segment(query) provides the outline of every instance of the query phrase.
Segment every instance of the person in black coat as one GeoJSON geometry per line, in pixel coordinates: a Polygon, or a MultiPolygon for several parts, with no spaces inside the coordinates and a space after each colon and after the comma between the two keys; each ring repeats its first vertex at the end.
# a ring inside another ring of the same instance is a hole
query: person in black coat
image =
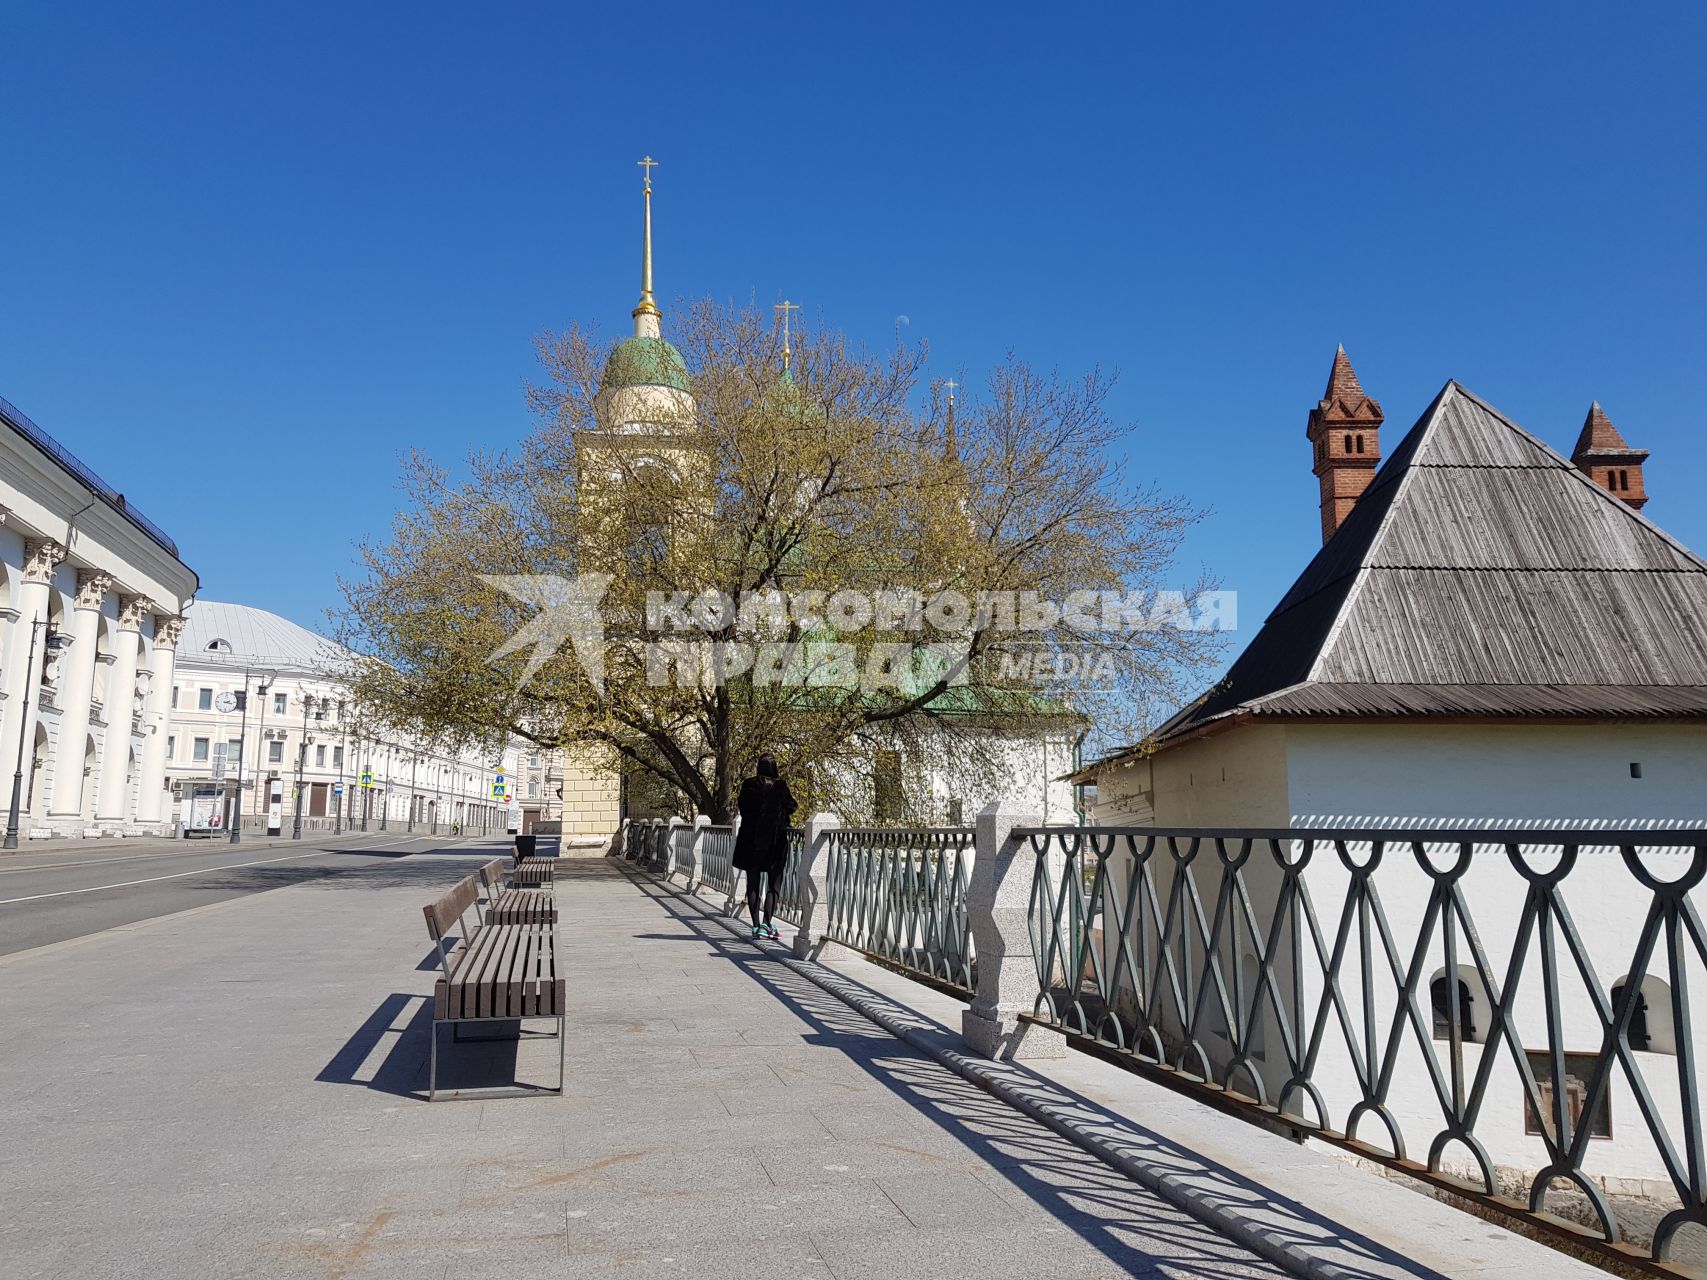
{"type": "Polygon", "coordinates": [[[733,852],[733,866],[747,875],[746,899],[753,926],[753,938],[778,938],[773,918],[787,858],[789,820],[797,806],[773,756],[767,753],[759,757],[754,776],[743,781],[737,798],[741,822],[733,852]],[[761,920],[761,877],[764,882],[761,920]]]}

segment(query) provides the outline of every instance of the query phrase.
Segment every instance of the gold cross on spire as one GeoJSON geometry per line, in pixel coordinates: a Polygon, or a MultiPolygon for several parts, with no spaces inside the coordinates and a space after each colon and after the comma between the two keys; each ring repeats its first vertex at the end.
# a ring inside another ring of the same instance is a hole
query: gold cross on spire
{"type": "Polygon", "coordinates": [[[789,341],[790,331],[789,323],[791,311],[797,311],[801,308],[786,299],[772,307],[780,315],[783,329],[783,339],[782,356],[784,373],[788,373],[791,365],[792,353],[789,341]]]}
{"type": "Polygon", "coordinates": [[[650,170],[658,164],[648,155],[636,164],[644,169],[645,181],[643,196],[644,205],[643,263],[640,299],[632,314],[636,321],[636,337],[658,337],[658,309],[653,298],[653,277],[650,170]]]}
{"type": "Polygon", "coordinates": [[[945,381],[945,386],[947,390],[950,403],[952,404],[955,399],[955,392],[959,384],[954,379],[950,378],[945,381]]]}

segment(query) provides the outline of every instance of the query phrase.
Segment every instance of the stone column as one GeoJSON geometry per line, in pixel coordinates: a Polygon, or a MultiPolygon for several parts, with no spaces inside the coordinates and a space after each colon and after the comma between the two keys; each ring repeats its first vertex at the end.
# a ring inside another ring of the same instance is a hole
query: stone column
{"type": "Polygon", "coordinates": [[[39,672],[45,663],[46,626],[34,632],[35,654],[33,667],[29,660],[33,623],[48,621],[54,568],[69,555],[65,547],[47,540],[26,540],[18,600],[18,613],[4,672],[5,712],[0,721],[0,758],[9,764],[4,781],[9,786],[13,773],[22,767],[22,797],[27,803],[34,748],[34,727],[38,718],[39,672]]]}
{"type": "Polygon", "coordinates": [[[801,902],[800,922],[792,945],[796,957],[829,960],[853,958],[860,954],[852,949],[820,937],[828,925],[829,849],[829,832],[842,826],[840,818],[832,812],[820,812],[812,815],[804,824],[799,879],[801,902]]]}
{"type": "Polygon", "coordinates": [[[60,716],[49,818],[75,825],[81,822],[85,778],[83,772],[85,745],[89,727],[96,657],[99,643],[102,601],[114,582],[108,574],[80,569],[69,638],[70,643],[56,695],[60,716]]]}
{"type": "Polygon", "coordinates": [[[101,760],[95,810],[97,821],[105,825],[125,822],[130,817],[127,808],[130,753],[142,618],[152,610],[151,602],[139,597],[120,596],[115,661],[110,673],[105,708],[107,726],[101,760]]]}
{"type": "Polygon", "coordinates": [[[996,802],[981,812],[976,819],[976,855],[968,890],[968,908],[977,964],[977,992],[962,1021],[962,1038],[967,1048],[987,1058],[1060,1058],[1068,1053],[1065,1039],[1057,1033],[1020,1022],[1019,1015],[1033,1013],[1040,991],[1028,917],[1037,857],[1028,840],[1013,838],[1013,828],[1041,825],[1040,815],[1008,802],[996,802]]]}
{"type": "Polygon", "coordinates": [[[703,863],[703,844],[706,830],[710,824],[710,818],[702,813],[695,816],[691,833],[687,843],[687,853],[679,868],[682,873],[684,887],[690,892],[697,892],[703,863]]]}
{"type": "Polygon", "coordinates": [[[677,845],[680,833],[687,825],[686,821],[678,815],[672,815],[668,821],[661,862],[653,865],[652,869],[660,873],[663,878],[668,879],[674,869],[676,858],[677,845]]]}
{"type": "Polygon", "coordinates": [[[143,713],[143,745],[138,783],[137,818],[138,823],[158,823],[162,821],[162,793],[164,785],[170,705],[175,666],[175,649],[185,624],[183,617],[157,614],[155,618],[154,643],[149,666],[150,678],[143,713]]]}

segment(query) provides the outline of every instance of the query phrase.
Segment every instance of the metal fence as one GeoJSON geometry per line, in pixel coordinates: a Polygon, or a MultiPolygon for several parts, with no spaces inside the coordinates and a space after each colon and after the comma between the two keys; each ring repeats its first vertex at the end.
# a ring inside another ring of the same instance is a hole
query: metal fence
{"type": "Polygon", "coordinates": [[[727,913],[735,902],[738,889],[738,876],[732,864],[734,834],[732,826],[714,825],[703,828],[701,843],[701,881],[723,895],[722,909],[727,913]]]}
{"type": "Polygon", "coordinates": [[[1020,828],[1037,861],[1029,916],[1041,990],[1037,1017],[1370,1157],[1510,1210],[1562,1214],[1627,1256],[1664,1261],[1680,1226],[1707,1225],[1707,1162],[1700,1109],[1700,1060],[1690,1017],[1689,984],[1707,979],[1707,937],[1698,914],[1697,887],[1707,873],[1707,833],[1651,831],[1225,831],[1095,828],[1020,828]],[[1632,1189],[1652,1170],[1672,1190],[1649,1246],[1627,1243],[1612,1190],[1632,1189]]]}
{"type": "Polygon", "coordinates": [[[878,956],[970,994],[974,981],[973,952],[967,910],[967,890],[974,840],[973,828],[892,829],[876,828],[836,828],[828,831],[827,906],[826,937],[878,956]]]}
{"type": "Polygon", "coordinates": [[[781,882],[775,916],[798,927],[803,922],[804,898],[801,863],[804,852],[804,829],[793,826],[788,833],[788,852],[781,882]]]}

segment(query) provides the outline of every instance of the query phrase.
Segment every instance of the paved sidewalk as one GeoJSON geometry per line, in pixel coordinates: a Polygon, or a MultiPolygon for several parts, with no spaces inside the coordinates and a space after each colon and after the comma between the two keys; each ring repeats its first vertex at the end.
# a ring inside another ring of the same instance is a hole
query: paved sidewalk
{"type": "MultiPolygon", "coordinates": [[[[769,1277],[1275,1276],[1279,1273],[871,1024],[779,961],[601,860],[559,864],[571,1011],[567,1097],[425,1104],[414,1095],[424,1084],[431,957],[419,909],[491,851],[465,856],[422,855],[0,959],[0,1131],[0,1254],[11,1277],[212,1277],[321,1278],[663,1275],[769,1277]]],[[[443,1047],[441,1059],[471,1085],[516,1069],[533,1081],[553,1078],[554,1044],[443,1047]]]]}

